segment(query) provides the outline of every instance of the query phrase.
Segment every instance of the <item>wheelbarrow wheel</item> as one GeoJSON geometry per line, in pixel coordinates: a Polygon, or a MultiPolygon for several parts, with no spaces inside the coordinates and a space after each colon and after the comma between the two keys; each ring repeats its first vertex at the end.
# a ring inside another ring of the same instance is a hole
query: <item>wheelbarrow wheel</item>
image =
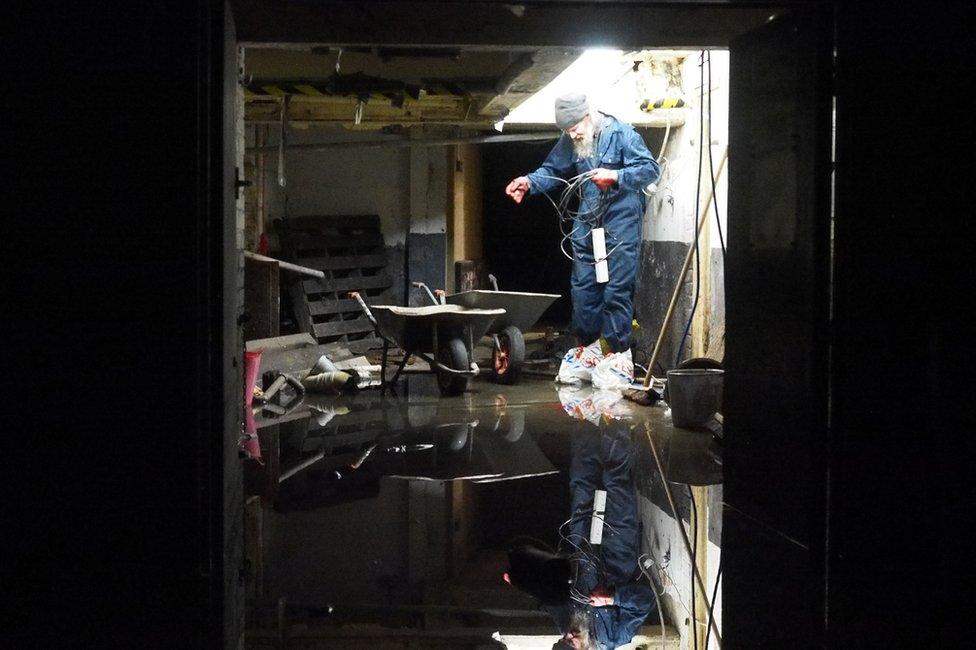
{"type": "Polygon", "coordinates": [[[503,384],[515,384],[519,379],[525,357],[525,344],[523,335],[520,329],[511,325],[504,328],[498,335],[498,348],[493,350],[492,364],[493,372],[492,376],[495,382],[503,384]]]}
{"type": "MultiPolygon", "coordinates": [[[[469,369],[468,352],[463,342],[458,338],[451,338],[439,348],[437,359],[440,363],[454,370],[465,371],[469,369]]],[[[439,390],[443,396],[456,396],[461,394],[467,389],[469,378],[463,375],[456,375],[438,371],[437,376],[439,390]]]]}

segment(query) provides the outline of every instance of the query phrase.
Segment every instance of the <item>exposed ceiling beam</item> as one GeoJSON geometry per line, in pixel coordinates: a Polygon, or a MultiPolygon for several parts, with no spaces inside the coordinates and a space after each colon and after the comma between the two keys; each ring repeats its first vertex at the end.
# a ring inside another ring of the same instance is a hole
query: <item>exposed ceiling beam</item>
{"type": "MultiPolygon", "coordinates": [[[[366,140],[340,141],[331,141],[316,143],[307,143],[286,145],[285,149],[290,152],[299,151],[316,151],[338,149],[351,149],[385,147],[420,147],[443,146],[462,144],[489,144],[525,141],[540,141],[555,140],[561,135],[557,130],[539,133],[496,134],[447,138],[386,138],[366,140]]],[[[273,153],[279,150],[278,145],[247,147],[244,153],[273,153]]]]}

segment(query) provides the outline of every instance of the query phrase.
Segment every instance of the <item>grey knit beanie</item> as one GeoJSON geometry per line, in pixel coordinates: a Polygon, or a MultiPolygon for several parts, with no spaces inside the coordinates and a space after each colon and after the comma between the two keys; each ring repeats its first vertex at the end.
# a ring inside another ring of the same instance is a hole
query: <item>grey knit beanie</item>
{"type": "Polygon", "coordinates": [[[555,119],[557,127],[562,130],[568,129],[578,123],[586,116],[589,111],[589,107],[586,96],[580,93],[572,93],[558,97],[555,101],[555,119]]]}

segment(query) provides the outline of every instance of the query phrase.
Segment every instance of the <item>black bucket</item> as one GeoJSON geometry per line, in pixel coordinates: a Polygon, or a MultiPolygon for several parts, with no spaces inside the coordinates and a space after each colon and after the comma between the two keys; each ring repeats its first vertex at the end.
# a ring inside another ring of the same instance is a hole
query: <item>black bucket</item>
{"type": "Polygon", "coordinates": [[[673,369],[667,372],[669,404],[671,408],[673,424],[679,427],[701,427],[708,423],[714,414],[721,410],[723,381],[724,371],[719,369],[689,369],[673,369]]]}

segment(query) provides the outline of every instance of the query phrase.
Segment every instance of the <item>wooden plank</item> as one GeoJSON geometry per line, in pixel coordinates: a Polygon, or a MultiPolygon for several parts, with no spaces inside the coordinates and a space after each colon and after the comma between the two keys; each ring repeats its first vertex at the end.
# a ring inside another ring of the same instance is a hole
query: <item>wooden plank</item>
{"type": "MultiPolygon", "coordinates": [[[[336,300],[330,297],[324,297],[319,300],[313,300],[309,302],[309,308],[312,316],[333,315],[340,313],[361,313],[361,307],[354,299],[342,299],[336,300]]],[[[368,304],[373,305],[394,304],[394,299],[391,292],[385,291],[378,295],[369,297],[368,304]]]]}
{"type": "Polygon", "coordinates": [[[387,288],[392,287],[392,278],[385,272],[373,276],[318,280],[308,280],[302,282],[305,293],[309,295],[331,292],[343,292],[357,290],[387,288]]]}
{"type": "Polygon", "coordinates": [[[298,329],[303,332],[313,333],[312,327],[313,323],[308,301],[305,290],[300,282],[294,282],[289,284],[288,288],[298,329]]]}
{"type": "Polygon", "coordinates": [[[353,353],[356,354],[361,354],[371,350],[382,348],[383,344],[383,340],[373,335],[360,340],[343,342],[343,345],[353,353]]]}
{"type": "Polygon", "coordinates": [[[248,351],[261,349],[262,350],[275,350],[284,351],[309,347],[316,345],[316,341],[312,338],[310,334],[304,333],[300,334],[287,335],[249,341],[245,344],[248,351]]]}
{"type": "MultiPolygon", "coordinates": [[[[708,487],[692,486],[691,490],[696,506],[695,537],[692,541],[695,551],[695,561],[700,575],[704,577],[707,585],[708,579],[707,567],[708,563],[707,553],[708,549],[707,539],[708,535],[708,487]]],[[[696,647],[705,649],[705,639],[708,623],[708,611],[711,592],[704,594],[701,589],[695,589],[695,612],[696,624],[694,630],[697,637],[696,647]]]]}
{"type": "Polygon", "coordinates": [[[385,267],[389,261],[385,252],[363,255],[315,257],[300,257],[301,263],[314,269],[331,270],[340,270],[362,268],[374,268],[385,267]]]}
{"type": "Polygon", "coordinates": [[[288,218],[288,225],[293,229],[351,228],[358,228],[380,230],[380,222],[379,215],[373,215],[311,215],[288,218]]]}
{"type": "Polygon", "coordinates": [[[279,266],[275,260],[266,261],[245,257],[244,292],[244,307],[249,319],[244,323],[243,332],[245,341],[273,337],[279,335],[279,315],[280,307],[279,284],[279,266]]]}
{"type": "Polygon", "coordinates": [[[315,336],[318,338],[354,333],[367,332],[373,332],[373,325],[364,317],[352,320],[344,321],[336,321],[314,324],[315,336]]]}
{"type": "Polygon", "coordinates": [[[310,301],[309,308],[312,316],[333,315],[339,313],[361,312],[361,308],[355,300],[351,299],[347,299],[335,300],[327,298],[320,300],[310,301]]]}
{"type": "MultiPolygon", "coordinates": [[[[300,331],[312,334],[312,318],[303,286],[299,281],[289,283],[287,291],[290,297],[297,326],[300,331]]],[[[296,249],[292,234],[285,221],[279,219],[274,221],[275,229],[278,233],[284,257],[292,261],[296,260],[296,249]]]]}
{"type": "Polygon", "coordinates": [[[301,262],[306,255],[302,255],[302,251],[315,250],[323,250],[339,248],[358,248],[381,247],[385,244],[382,234],[370,232],[352,235],[346,235],[338,234],[334,235],[312,234],[292,231],[290,234],[294,241],[297,262],[301,262]]]}

